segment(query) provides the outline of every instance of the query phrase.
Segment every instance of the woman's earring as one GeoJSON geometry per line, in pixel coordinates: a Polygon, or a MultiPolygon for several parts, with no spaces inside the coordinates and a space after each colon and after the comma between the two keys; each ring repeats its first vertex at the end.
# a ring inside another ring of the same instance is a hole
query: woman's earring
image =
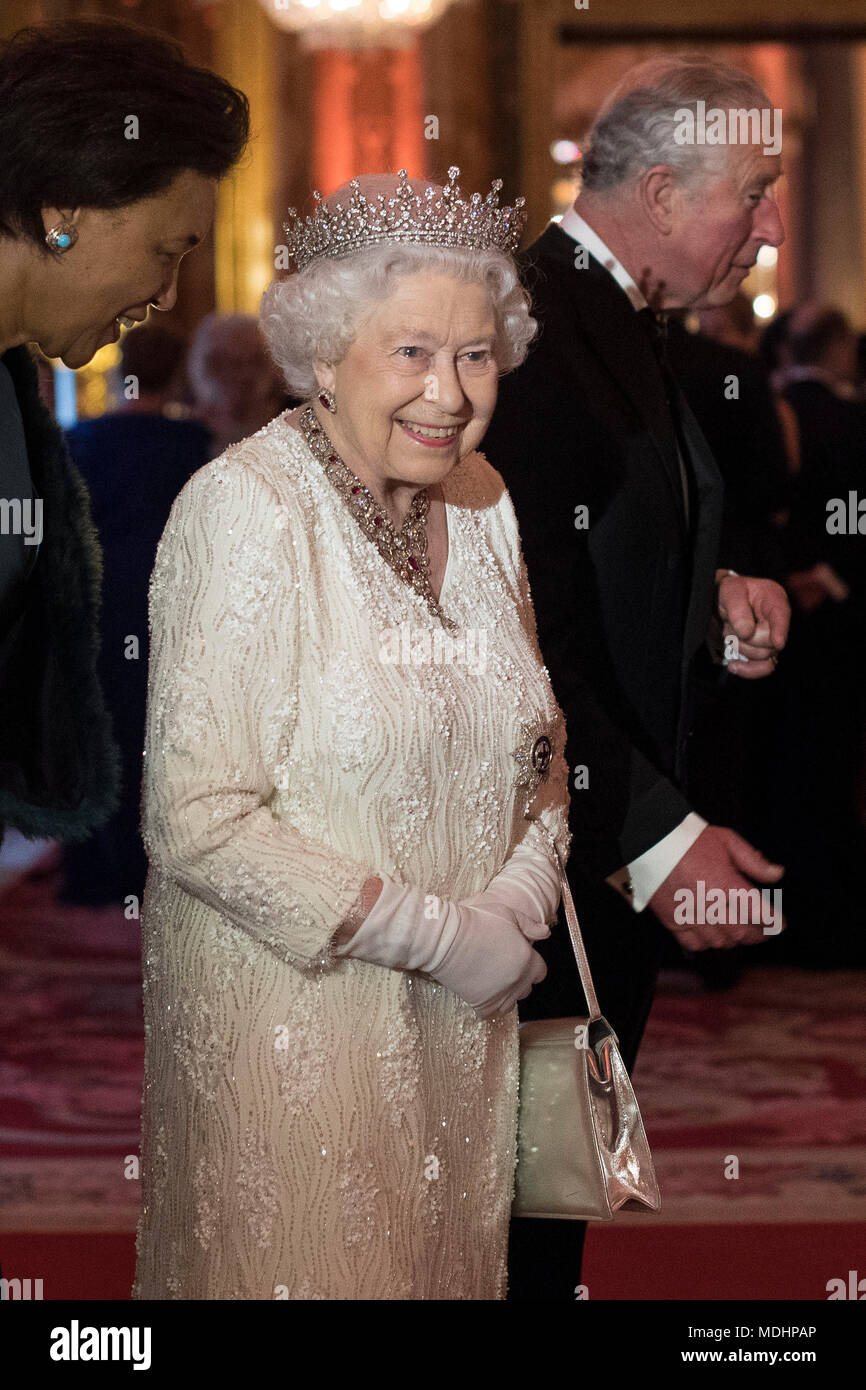
{"type": "Polygon", "coordinates": [[[78,232],[73,223],[63,223],[49,229],[45,236],[45,243],[54,251],[60,253],[67,251],[78,240],[78,232]]]}
{"type": "Polygon", "coordinates": [[[337,407],[333,393],[327,388],[321,388],[318,393],[318,399],[321,404],[332,413],[336,413],[337,407]]]}

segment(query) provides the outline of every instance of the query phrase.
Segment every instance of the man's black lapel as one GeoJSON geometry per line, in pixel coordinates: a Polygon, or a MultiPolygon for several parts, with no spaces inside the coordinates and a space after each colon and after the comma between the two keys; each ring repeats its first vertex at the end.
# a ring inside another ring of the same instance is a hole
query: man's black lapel
{"type": "Polygon", "coordinates": [[[547,256],[570,267],[574,286],[571,303],[579,320],[581,333],[592,346],[619,387],[634,407],[654,444],[673,494],[683,529],[686,525],[682,486],[675,432],[663,391],[646,391],[645,384],[658,378],[658,367],[649,338],[635,320],[636,312],[624,290],[614,281],[610,273],[588,251],[586,268],[575,267],[576,242],[555,224],[550,225],[530,250],[530,256],[547,256]]]}
{"type": "Polygon", "coordinates": [[[723,507],[724,485],[722,477],[705,437],[681,390],[678,399],[682,427],[689,453],[696,496],[696,518],[691,555],[691,570],[688,607],[684,637],[684,655],[687,662],[705,638],[713,600],[715,561],[719,551],[723,507]]]}

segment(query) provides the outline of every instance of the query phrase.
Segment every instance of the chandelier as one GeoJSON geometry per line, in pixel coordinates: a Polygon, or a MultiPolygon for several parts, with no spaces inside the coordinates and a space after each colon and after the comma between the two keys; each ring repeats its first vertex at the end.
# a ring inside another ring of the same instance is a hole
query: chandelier
{"type": "Polygon", "coordinates": [[[341,48],[373,46],[380,47],[402,47],[412,42],[413,35],[439,18],[451,4],[453,0],[259,0],[275,25],[301,34],[307,46],[341,48]]]}

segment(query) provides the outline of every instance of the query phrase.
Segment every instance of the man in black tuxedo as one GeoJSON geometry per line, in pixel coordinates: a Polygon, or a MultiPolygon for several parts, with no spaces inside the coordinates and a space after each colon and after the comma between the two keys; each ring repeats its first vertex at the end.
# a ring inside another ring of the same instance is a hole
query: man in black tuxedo
{"type": "MultiPolygon", "coordinates": [[[[723,304],[735,295],[762,244],[780,245],[784,233],[771,189],[781,170],[778,156],[750,143],[711,147],[676,143],[676,113],[703,98],[708,108],[770,108],[766,94],[746,75],[707,60],[659,58],[631,71],[609,99],[592,128],[579,198],[559,225],[551,225],[527,253],[525,276],[541,331],[524,364],[505,380],[484,449],[504,478],[515,505],[536,613],[540,646],[567,723],[574,842],[568,871],[600,1003],[618,1036],[626,1065],[632,1069],[653,996],[664,929],[670,929],[687,951],[765,940],[757,923],[683,923],[675,917],[677,889],[747,889],[777,880],[783,872],[732,831],[705,823],[688,801],[686,755],[694,681],[715,671],[707,643],[714,615],[738,679],[770,675],[786,638],[789,613],[785,591],[775,582],[731,575],[717,565],[724,488],[712,455],[667,365],[658,311],[723,304]]],[[[579,1278],[584,1223],[519,1219],[511,1227],[510,1298],[573,1299],[579,1278]]],[[[549,974],[520,1008],[521,1018],[575,1015],[586,1009],[562,915],[558,929],[542,947],[549,974]]]]}

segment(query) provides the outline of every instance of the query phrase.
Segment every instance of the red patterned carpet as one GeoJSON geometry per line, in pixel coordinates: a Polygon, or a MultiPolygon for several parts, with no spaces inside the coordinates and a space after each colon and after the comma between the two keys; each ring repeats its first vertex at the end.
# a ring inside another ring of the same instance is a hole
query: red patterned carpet
{"type": "Polygon", "coordinates": [[[72,908],[55,903],[56,855],[52,852],[38,868],[6,889],[0,903],[0,1231],[133,1231],[138,1201],[138,1182],[123,1175],[127,1158],[138,1153],[143,1046],[139,925],[114,909],[72,908]]]}
{"type": "MultiPolygon", "coordinates": [[[[664,976],[634,1079],[657,1165],[664,1206],[661,1217],[627,1216],[589,1233],[585,1278],[593,1280],[592,1296],[610,1298],[824,1297],[825,1280],[848,1270],[866,1218],[866,973],[761,968],[748,973],[730,993],[705,995],[686,973],[664,976]],[[739,1274],[720,1292],[717,1260],[707,1272],[710,1251],[740,1249],[739,1274]],[[647,1268],[665,1266],[647,1285],[647,1268]]],[[[71,1282],[80,1297],[128,1297],[139,1194],[136,1168],[143,1049],[138,925],[116,910],[73,909],[56,904],[56,856],[52,855],[0,895],[0,1234],[3,1273],[47,1240],[54,1239],[55,1297],[71,1282]]]]}
{"type": "Polygon", "coordinates": [[[650,1019],[634,1080],[659,1172],[667,1222],[866,1221],[866,972],[826,972],[765,968],[749,971],[735,989],[725,994],[686,993],[689,976],[666,976],[650,1019]]]}

